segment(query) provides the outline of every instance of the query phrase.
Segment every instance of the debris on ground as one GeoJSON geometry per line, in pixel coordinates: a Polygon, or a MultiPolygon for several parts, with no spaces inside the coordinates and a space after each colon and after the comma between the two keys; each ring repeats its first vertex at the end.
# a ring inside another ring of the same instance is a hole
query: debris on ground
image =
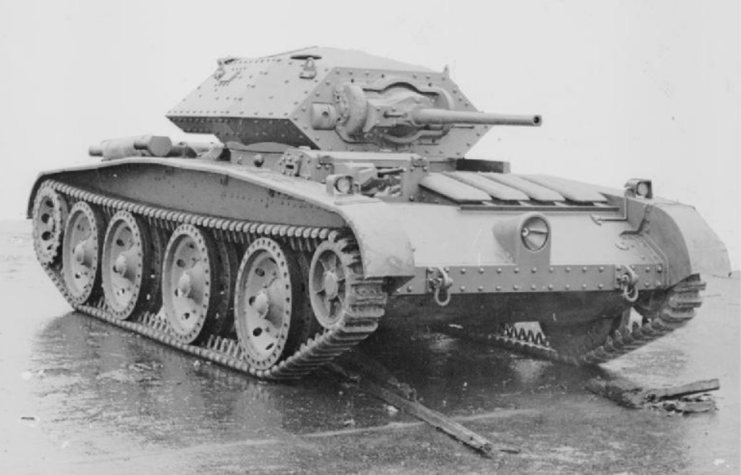
{"type": "Polygon", "coordinates": [[[134,363],[125,367],[99,374],[96,378],[101,379],[107,379],[122,383],[140,383],[159,384],[159,376],[156,371],[158,364],[149,365],[142,363],[134,363]]]}
{"type": "Polygon", "coordinates": [[[364,360],[356,357],[352,360],[342,359],[350,366],[360,367],[363,375],[352,372],[358,369],[349,370],[335,363],[331,363],[326,367],[329,371],[345,380],[356,381],[360,389],[384,401],[388,407],[393,407],[417,418],[475,450],[486,457],[492,457],[496,451],[516,454],[521,452],[519,448],[504,444],[494,445],[491,441],[436,411],[430,409],[421,404],[416,397],[416,391],[408,385],[390,377],[390,373],[378,363],[368,357],[364,360]],[[389,384],[389,379],[393,379],[393,384],[389,384]]]}
{"type": "Polygon", "coordinates": [[[638,409],[643,408],[658,409],[673,413],[688,414],[714,411],[716,408],[714,399],[708,392],[721,388],[717,379],[699,381],[678,386],[661,388],[645,388],[628,380],[620,378],[608,381],[596,378],[587,382],[586,387],[589,391],[612,400],[625,407],[638,409]]]}

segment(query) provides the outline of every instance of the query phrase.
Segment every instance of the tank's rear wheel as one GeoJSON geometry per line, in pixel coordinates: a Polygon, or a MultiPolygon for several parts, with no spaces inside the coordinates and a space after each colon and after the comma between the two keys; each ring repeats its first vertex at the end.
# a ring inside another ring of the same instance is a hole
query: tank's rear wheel
{"type": "Polygon", "coordinates": [[[301,342],[306,309],[301,268],[296,258],[290,250],[270,238],[259,238],[249,246],[239,268],[235,297],[235,323],[240,343],[251,366],[257,369],[267,369],[274,365],[286,355],[290,355],[301,342]]]}
{"type": "Polygon", "coordinates": [[[151,305],[148,292],[153,278],[157,278],[158,268],[149,231],[145,223],[126,211],[120,211],[114,215],[109,224],[103,247],[102,268],[103,289],[110,312],[114,317],[123,320],[151,305]]]}
{"type": "Polygon", "coordinates": [[[86,303],[94,297],[99,295],[100,289],[100,274],[99,267],[100,255],[99,251],[103,241],[103,235],[105,228],[105,224],[102,214],[84,202],[77,202],[70,211],[64,233],[63,254],[62,252],[63,267],[62,271],[67,290],[73,303],[79,305],[86,303]]]}
{"type": "Polygon", "coordinates": [[[183,224],[176,229],[170,238],[164,258],[162,286],[163,307],[171,328],[178,339],[184,343],[192,343],[200,341],[210,334],[222,334],[231,328],[230,307],[233,274],[232,270],[233,254],[225,243],[215,241],[210,234],[189,224],[183,224]]]}
{"type": "Polygon", "coordinates": [[[34,201],[33,214],[33,239],[34,247],[37,257],[42,264],[51,264],[57,259],[62,243],[63,230],[65,226],[68,213],[68,208],[66,199],[50,187],[44,186],[38,190],[34,201]]]}
{"type": "Polygon", "coordinates": [[[550,346],[564,356],[580,356],[605,344],[608,338],[612,334],[628,321],[630,314],[630,308],[617,316],[609,318],[602,318],[585,322],[566,324],[540,322],[540,327],[547,338],[550,346]]]}

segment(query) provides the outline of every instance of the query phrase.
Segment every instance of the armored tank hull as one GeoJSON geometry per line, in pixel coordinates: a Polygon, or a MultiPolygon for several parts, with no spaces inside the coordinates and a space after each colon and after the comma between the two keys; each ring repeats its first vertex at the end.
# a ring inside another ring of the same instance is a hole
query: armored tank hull
{"type": "Polygon", "coordinates": [[[511,174],[509,163],[466,159],[463,155],[491,125],[541,125],[540,116],[509,116],[478,113],[444,72],[437,72],[355,52],[316,48],[265,58],[220,60],[217,71],[167,115],[186,132],[215,134],[221,143],[172,143],[167,137],[147,136],[106,141],[89,152],[103,158],[99,164],[43,173],[34,185],[28,208],[38,260],[70,304],[76,309],[180,349],[268,380],[301,378],[356,345],[382,325],[437,325],[470,338],[573,364],[594,364],[612,359],[684,325],[701,305],[702,273],[727,271],[729,264],[723,244],[692,207],[654,197],[650,181],[633,179],[624,189],[611,189],[548,176],[511,174]],[[639,322],[629,318],[632,309],[640,315],[639,322]]]}

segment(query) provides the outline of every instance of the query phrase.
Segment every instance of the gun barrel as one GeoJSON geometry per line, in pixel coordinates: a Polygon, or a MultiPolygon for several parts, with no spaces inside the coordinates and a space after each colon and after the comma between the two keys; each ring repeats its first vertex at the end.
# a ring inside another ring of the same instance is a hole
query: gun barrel
{"type": "Polygon", "coordinates": [[[513,115],[463,111],[455,111],[440,109],[429,109],[423,108],[414,110],[411,114],[411,117],[414,122],[421,125],[428,124],[477,124],[500,125],[527,126],[539,126],[543,123],[540,115],[513,115]]]}

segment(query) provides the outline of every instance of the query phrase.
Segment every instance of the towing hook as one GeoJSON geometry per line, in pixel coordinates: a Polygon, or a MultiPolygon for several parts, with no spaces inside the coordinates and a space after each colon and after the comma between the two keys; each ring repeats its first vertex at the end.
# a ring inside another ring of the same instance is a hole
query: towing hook
{"type": "Polygon", "coordinates": [[[448,289],[453,285],[453,281],[443,267],[435,267],[427,269],[427,278],[428,288],[433,294],[435,302],[442,307],[446,306],[450,303],[451,295],[448,289]]]}
{"type": "Polygon", "coordinates": [[[621,290],[623,298],[630,303],[634,303],[638,298],[639,294],[637,285],[639,278],[635,271],[630,267],[626,265],[623,269],[623,273],[618,278],[618,288],[621,290]]]}

